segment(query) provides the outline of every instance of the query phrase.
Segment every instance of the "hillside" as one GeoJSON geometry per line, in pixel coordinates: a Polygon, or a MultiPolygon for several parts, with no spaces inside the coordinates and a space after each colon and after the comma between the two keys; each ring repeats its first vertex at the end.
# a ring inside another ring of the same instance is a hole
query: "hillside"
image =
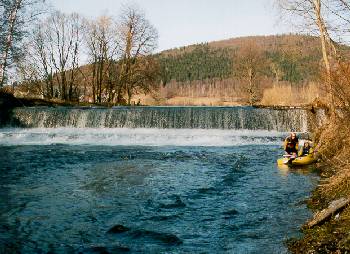
{"type": "Polygon", "coordinates": [[[157,55],[161,68],[161,86],[158,97],[162,99],[160,104],[179,105],[232,105],[253,103],[272,104],[308,104],[316,97],[322,97],[322,92],[318,87],[319,68],[322,55],[320,49],[318,38],[304,35],[292,35],[262,36],[243,37],[188,46],[164,51],[157,55]],[[279,99],[281,92],[288,98],[283,101],[279,99]]]}
{"type": "Polygon", "coordinates": [[[275,77],[274,71],[271,67],[272,63],[283,72],[281,81],[300,82],[306,80],[312,80],[316,77],[321,55],[318,38],[309,36],[293,35],[282,35],[278,36],[258,36],[237,38],[189,46],[165,51],[158,55],[161,63],[162,71],[162,77],[166,83],[167,81],[174,80],[182,82],[186,81],[201,80],[209,78],[226,78],[233,75],[240,76],[238,65],[241,57],[245,48],[251,47],[262,57],[264,62],[259,70],[261,76],[265,75],[269,77],[275,77]]]}

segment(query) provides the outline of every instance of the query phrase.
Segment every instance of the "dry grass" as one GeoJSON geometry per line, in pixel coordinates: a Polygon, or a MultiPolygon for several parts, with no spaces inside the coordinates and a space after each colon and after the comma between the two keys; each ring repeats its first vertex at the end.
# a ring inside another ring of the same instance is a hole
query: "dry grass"
{"type": "Polygon", "coordinates": [[[165,98],[160,98],[155,95],[136,95],[131,102],[132,105],[140,102],[141,105],[154,106],[161,106],[159,105],[168,106],[238,106],[244,104],[243,102],[235,100],[226,100],[221,98],[199,97],[175,97],[167,99],[165,98]]]}
{"type": "Polygon", "coordinates": [[[141,105],[154,106],[159,105],[159,103],[154,95],[150,94],[145,95],[143,94],[139,94],[141,95],[136,95],[132,98],[131,103],[131,105],[137,105],[139,102],[141,105]]]}
{"type": "MultiPolygon", "coordinates": [[[[200,105],[211,106],[224,106],[247,105],[249,104],[249,96],[244,81],[232,79],[225,79],[223,80],[211,80],[197,81],[190,83],[184,83],[172,82],[163,87],[161,87],[158,93],[161,102],[165,105],[191,105],[196,106],[200,105]]],[[[293,85],[287,82],[281,82],[277,85],[272,84],[273,81],[269,79],[259,80],[259,85],[256,93],[259,105],[274,106],[299,106],[310,105],[317,98],[324,97],[324,94],[316,83],[312,83],[301,85],[293,85]]]]}
{"type": "MultiPolygon", "coordinates": [[[[319,168],[322,178],[322,184],[314,191],[309,203],[310,207],[314,210],[321,210],[328,206],[333,200],[350,197],[350,107],[349,109],[350,101],[350,63],[341,63],[333,72],[332,80],[333,94],[333,104],[339,108],[332,113],[330,110],[328,122],[319,129],[315,136],[317,145],[316,149],[318,154],[323,161],[319,168]]],[[[290,241],[289,246],[290,250],[295,253],[350,253],[350,206],[347,207],[327,221],[310,229],[304,229],[304,238],[290,241]]]]}
{"type": "Polygon", "coordinates": [[[234,100],[230,101],[230,100],[227,101],[220,98],[199,97],[190,98],[186,97],[175,97],[165,101],[165,104],[171,106],[237,106],[242,105],[242,103],[234,100]]]}
{"type": "Polygon", "coordinates": [[[172,81],[168,83],[165,87],[160,87],[159,92],[160,97],[164,98],[169,99],[176,97],[201,98],[199,97],[218,98],[225,100],[232,100],[232,98],[239,97],[248,100],[248,95],[247,90],[244,83],[237,79],[229,78],[227,79],[220,79],[200,80],[189,82],[180,82],[172,81]]]}
{"type": "Polygon", "coordinates": [[[321,195],[325,197],[328,200],[332,200],[339,197],[350,196],[350,160],[349,156],[350,152],[349,120],[347,118],[341,119],[337,118],[330,120],[326,128],[322,130],[322,131],[318,138],[319,140],[318,144],[319,149],[318,151],[322,159],[328,166],[330,172],[326,172],[329,176],[328,183],[322,186],[319,190],[321,195]]]}
{"type": "Polygon", "coordinates": [[[271,88],[268,88],[263,91],[263,95],[260,104],[265,105],[271,105],[292,106],[290,105],[299,106],[311,104],[316,98],[322,97],[321,91],[315,83],[310,83],[310,84],[299,86],[289,84],[285,84],[275,85],[271,88]]]}

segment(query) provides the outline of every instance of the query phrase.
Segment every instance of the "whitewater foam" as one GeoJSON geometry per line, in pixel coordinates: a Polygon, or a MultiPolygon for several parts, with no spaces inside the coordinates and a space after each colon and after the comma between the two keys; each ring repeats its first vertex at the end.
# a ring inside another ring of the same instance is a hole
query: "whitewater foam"
{"type": "Polygon", "coordinates": [[[124,146],[215,146],[219,147],[228,146],[235,146],[261,144],[266,145],[279,145],[285,133],[274,131],[231,130],[209,129],[137,129],[117,128],[113,129],[107,128],[36,128],[29,129],[19,128],[9,128],[7,129],[0,129],[0,145],[50,145],[55,144],[78,145],[124,146]]]}

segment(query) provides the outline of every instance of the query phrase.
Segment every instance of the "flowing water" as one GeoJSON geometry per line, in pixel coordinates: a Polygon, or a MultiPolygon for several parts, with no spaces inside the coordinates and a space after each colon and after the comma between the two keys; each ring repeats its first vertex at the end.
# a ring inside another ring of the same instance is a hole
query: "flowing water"
{"type": "MultiPolygon", "coordinates": [[[[19,121],[22,126],[28,127],[45,128],[73,127],[86,128],[150,128],[167,129],[171,128],[176,129],[230,129],[269,130],[288,131],[292,130],[302,132],[307,132],[310,124],[308,111],[301,109],[280,110],[246,107],[128,107],[116,107],[111,109],[103,108],[70,108],[58,107],[54,108],[44,107],[36,107],[32,108],[19,108],[14,111],[11,126],[16,125],[19,121]]],[[[316,119],[322,119],[322,115],[323,111],[318,111],[316,115],[321,115],[316,119]]]]}
{"type": "MultiPolygon", "coordinates": [[[[250,124],[251,128],[244,129],[236,128],[199,128],[191,129],[184,123],[181,129],[147,128],[141,124],[141,128],[110,128],[94,126],[77,128],[66,119],[49,126],[34,115],[25,115],[22,111],[21,119],[36,119],[36,128],[14,128],[9,126],[0,130],[0,252],[9,253],[208,253],[287,253],[284,240],[299,235],[299,228],[311,215],[303,202],[317,182],[318,176],[309,170],[282,170],[277,168],[276,160],[281,154],[280,145],[285,133],[276,128],[260,131],[260,118],[253,125],[252,120],[242,119],[250,124]]],[[[264,119],[274,119],[274,117],[266,115],[264,119]]],[[[91,117],[93,110],[83,111],[88,113],[91,117]]],[[[300,126],[307,126],[306,122],[300,122],[300,126]]],[[[72,115],[71,111],[63,115],[72,115]]]]}

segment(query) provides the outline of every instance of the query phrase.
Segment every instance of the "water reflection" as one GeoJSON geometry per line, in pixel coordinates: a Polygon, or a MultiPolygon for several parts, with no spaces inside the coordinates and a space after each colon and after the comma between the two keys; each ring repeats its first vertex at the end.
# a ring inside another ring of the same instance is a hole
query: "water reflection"
{"type": "Polygon", "coordinates": [[[317,170],[315,166],[314,165],[302,166],[294,166],[292,167],[288,165],[277,165],[277,167],[282,176],[286,177],[290,174],[301,174],[307,176],[317,174],[317,170]]]}

